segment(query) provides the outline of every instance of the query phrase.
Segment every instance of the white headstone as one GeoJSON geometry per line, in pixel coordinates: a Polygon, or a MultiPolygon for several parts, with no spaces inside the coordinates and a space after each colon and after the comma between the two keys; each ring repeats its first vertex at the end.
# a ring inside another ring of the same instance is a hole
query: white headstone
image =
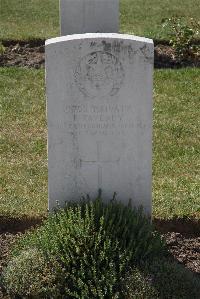
{"type": "Polygon", "coordinates": [[[128,35],[114,34],[84,34],[51,39],[46,42],[46,72],[48,120],[48,159],[49,181],[49,209],[55,208],[57,200],[61,206],[65,201],[78,200],[83,196],[89,194],[91,198],[95,198],[101,188],[104,200],[111,199],[115,191],[119,200],[126,202],[131,198],[135,205],[143,205],[146,212],[151,215],[152,151],[152,81],[153,59],[153,40],[128,35]]]}
{"type": "Polygon", "coordinates": [[[117,33],[119,29],[119,0],[60,0],[60,19],[61,35],[78,34],[85,33],[110,32],[117,33]]]}

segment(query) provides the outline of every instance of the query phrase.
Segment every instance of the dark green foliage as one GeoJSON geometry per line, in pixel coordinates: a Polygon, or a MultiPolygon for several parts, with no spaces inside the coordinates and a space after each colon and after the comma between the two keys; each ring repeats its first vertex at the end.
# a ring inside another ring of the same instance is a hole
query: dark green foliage
{"type": "MultiPolygon", "coordinates": [[[[50,263],[54,262],[51,267],[52,271],[56,273],[56,278],[63,286],[57,285],[57,290],[52,290],[57,292],[57,298],[87,298],[118,298],[120,295],[120,281],[125,275],[128,267],[134,264],[154,257],[162,253],[163,245],[159,237],[154,234],[149,220],[143,215],[143,211],[124,206],[114,200],[105,205],[100,198],[92,202],[82,202],[78,204],[71,204],[67,206],[65,210],[61,210],[51,215],[43,226],[38,229],[35,233],[31,233],[23,239],[20,242],[13,252],[14,259],[20,256],[22,251],[29,248],[35,248],[41,251],[47,262],[50,263]],[[63,271],[58,271],[56,265],[63,271]]],[[[49,287],[47,295],[52,292],[49,287]]],[[[13,275],[18,275],[16,270],[13,275]]],[[[10,287],[7,279],[7,287],[10,287]]]]}
{"type": "Polygon", "coordinates": [[[187,269],[180,265],[168,259],[157,259],[146,267],[146,272],[153,277],[153,283],[154,287],[158,290],[160,297],[158,298],[169,299],[200,299],[200,280],[191,272],[187,269]]]}
{"type": "MultiPolygon", "coordinates": [[[[103,228],[112,241],[117,240],[121,249],[129,253],[129,258],[131,262],[138,263],[146,259],[150,259],[156,255],[161,255],[165,249],[164,244],[161,240],[160,236],[155,232],[153,232],[153,228],[150,223],[150,219],[144,214],[142,208],[136,209],[131,206],[131,200],[127,206],[125,206],[114,198],[113,200],[106,204],[100,199],[97,199],[93,204],[94,207],[95,221],[97,228],[100,226],[100,220],[103,215],[104,220],[103,224],[103,228]]],[[[83,203],[82,210],[85,206],[83,203]]]]}
{"type": "Polygon", "coordinates": [[[167,28],[170,33],[171,38],[170,43],[175,50],[177,57],[181,59],[186,59],[189,57],[198,58],[200,55],[200,49],[199,45],[195,44],[194,43],[194,39],[199,37],[200,35],[200,22],[197,21],[192,18],[191,18],[187,20],[185,18],[177,17],[171,17],[173,18],[166,19],[163,24],[163,27],[167,28]]]}

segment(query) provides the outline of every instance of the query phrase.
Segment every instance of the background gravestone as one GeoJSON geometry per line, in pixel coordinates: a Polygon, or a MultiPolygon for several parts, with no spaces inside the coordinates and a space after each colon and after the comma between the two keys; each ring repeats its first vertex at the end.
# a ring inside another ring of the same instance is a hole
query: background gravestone
{"type": "Polygon", "coordinates": [[[106,200],[112,198],[114,192],[118,193],[118,200],[127,201],[132,198],[136,205],[143,205],[147,213],[151,215],[151,204],[152,120],[152,80],[153,58],[153,40],[128,35],[114,34],[83,34],[51,39],[46,42],[46,73],[48,120],[48,156],[49,178],[49,209],[55,208],[57,200],[61,205],[67,200],[79,200],[81,196],[90,195],[92,199],[98,195],[98,189],[102,189],[103,196],[106,200]]]}
{"type": "Polygon", "coordinates": [[[76,34],[84,33],[109,32],[117,33],[119,29],[119,0],[60,0],[60,19],[61,35],[76,34]]]}

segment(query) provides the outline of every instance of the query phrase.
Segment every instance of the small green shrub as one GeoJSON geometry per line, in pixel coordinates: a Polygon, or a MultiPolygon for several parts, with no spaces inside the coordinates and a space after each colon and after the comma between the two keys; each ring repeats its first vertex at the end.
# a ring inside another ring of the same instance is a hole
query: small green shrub
{"type": "MultiPolygon", "coordinates": [[[[116,201],[114,196],[113,200],[105,204],[100,198],[93,202],[95,218],[95,223],[99,228],[101,216],[104,220],[103,224],[103,228],[111,240],[117,240],[121,249],[128,252],[130,261],[135,264],[138,264],[146,259],[150,260],[155,256],[162,255],[165,251],[165,247],[163,242],[161,239],[159,234],[154,231],[149,219],[143,212],[141,207],[137,209],[132,207],[131,200],[127,206],[123,205],[120,201],[116,201]]],[[[82,210],[85,206],[83,203],[82,210]]]]}
{"type": "Polygon", "coordinates": [[[194,43],[194,39],[200,36],[200,22],[195,21],[192,17],[188,20],[187,20],[182,17],[171,17],[173,18],[165,19],[163,23],[163,27],[167,28],[169,32],[169,34],[171,38],[170,43],[175,50],[175,52],[178,58],[183,59],[187,59],[188,57],[192,57],[196,58],[200,56],[200,49],[199,45],[195,45],[194,43]]]}
{"type": "Polygon", "coordinates": [[[157,259],[151,263],[146,266],[146,272],[150,274],[153,278],[153,283],[154,287],[158,290],[160,298],[169,299],[200,299],[200,280],[191,272],[187,269],[180,265],[168,259],[157,259]]]}
{"type": "MultiPolygon", "coordinates": [[[[67,206],[65,210],[60,210],[50,216],[44,225],[39,228],[36,232],[30,234],[23,238],[13,252],[13,259],[20,257],[23,251],[29,249],[36,248],[42,253],[46,260],[50,265],[54,260],[54,265],[50,266],[53,270],[55,264],[63,271],[59,271],[55,267],[56,281],[61,281],[56,286],[53,291],[58,293],[57,298],[118,298],[120,291],[120,281],[125,275],[128,267],[135,264],[139,264],[143,261],[154,258],[155,256],[162,255],[164,246],[159,236],[155,234],[149,220],[144,215],[141,210],[134,209],[129,206],[125,206],[114,200],[107,204],[103,203],[102,199],[98,199],[93,202],[82,202],[78,204],[71,204],[67,206]]],[[[25,270],[21,286],[24,290],[30,279],[30,277],[25,270]]],[[[21,269],[17,268],[13,273],[13,281],[19,281],[15,279],[21,269]]],[[[10,280],[5,279],[5,283],[8,289],[11,289],[10,280]]],[[[9,266],[5,271],[5,277],[8,277],[9,266]]],[[[50,292],[51,288],[47,290],[50,292]]]]}

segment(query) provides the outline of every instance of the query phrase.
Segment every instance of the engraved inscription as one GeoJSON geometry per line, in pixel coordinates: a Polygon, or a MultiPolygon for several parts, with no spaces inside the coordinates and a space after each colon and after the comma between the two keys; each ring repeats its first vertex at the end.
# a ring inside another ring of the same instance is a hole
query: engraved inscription
{"type": "MultiPolygon", "coordinates": [[[[66,105],[64,109],[66,115],[65,119],[61,120],[57,120],[57,127],[63,130],[67,133],[74,134],[81,134],[83,133],[89,135],[124,135],[139,126],[142,130],[141,124],[139,120],[136,121],[134,117],[134,110],[132,104],[84,104],[78,105],[66,105]]],[[[51,126],[51,123],[48,124],[51,126]]]]}
{"type": "Polygon", "coordinates": [[[87,55],[81,59],[76,68],[74,73],[75,81],[80,91],[85,95],[93,98],[96,97],[102,97],[108,95],[112,96],[116,94],[120,89],[123,83],[124,77],[124,71],[121,63],[118,58],[110,53],[102,51],[97,51],[87,55]]]}

